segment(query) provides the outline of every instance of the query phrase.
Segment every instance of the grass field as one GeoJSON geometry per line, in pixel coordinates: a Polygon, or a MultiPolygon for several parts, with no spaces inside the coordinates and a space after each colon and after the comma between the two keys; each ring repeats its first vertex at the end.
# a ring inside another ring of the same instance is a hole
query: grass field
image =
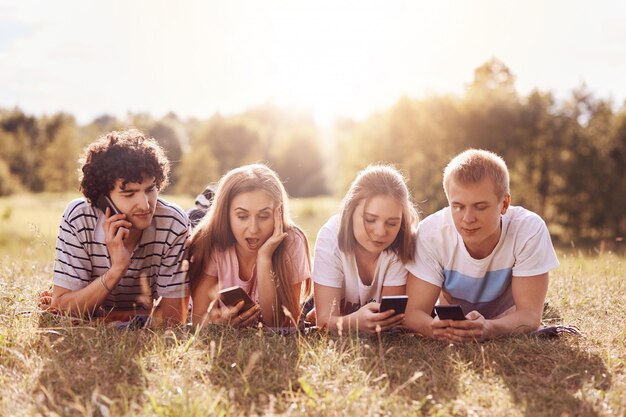
{"type": "MultiPolygon", "coordinates": [[[[17,315],[20,311],[34,310],[37,292],[49,285],[57,225],[64,206],[74,195],[24,195],[0,199],[0,415],[119,416],[297,415],[334,416],[428,415],[434,416],[626,416],[626,273],[623,258],[609,252],[559,252],[561,266],[552,273],[545,322],[574,324],[584,331],[585,337],[566,336],[552,340],[526,336],[466,345],[450,345],[406,335],[384,335],[380,337],[334,336],[323,334],[280,336],[254,329],[240,331],[211,325],[196,332],[185,326],[171,330],[120,331],[103,326],[75,325],[35,314],[17,315]]],[[[305,229],[313,246],[316,230],[337,207],[335,199],[293,201],[292,208],[297,222],[305,229]]],[[[184,207],[191,206],[193,198],[170,198],[184,207]]]]}

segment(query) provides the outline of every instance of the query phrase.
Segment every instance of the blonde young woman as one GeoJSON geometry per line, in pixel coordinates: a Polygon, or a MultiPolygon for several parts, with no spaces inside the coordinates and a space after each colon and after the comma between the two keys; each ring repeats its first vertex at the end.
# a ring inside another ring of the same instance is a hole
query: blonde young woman
{"type": "Polygon", "coordinates": [[[300,316],[300,299],[310,293],[310,262],[308,244],[305,234],[289,219],[287,194],[276,173],[263,164],[253,164],[231,170],[219,181],[213,201],[207,214],[193,231],[190,247],[190,268],[189,273],[193,299],[192,321],[197,324],[207,321],[212,323],[245,326],[253,325],[260,319],[266,326],[277,327],[293,324],[300,316]],[[242,312],[243,301],[231,308],[217,302],[218,290],[234,286],[241,286],[254,302],[255,306],[242,312]]]}
{"type": "Polygon", "coordinates": [[[391,166],[377,165],[368,167],[359,173],[346,194],[339,214],[331,217],[318,233],[315,250],[313,275],[317,325],[333,331],[350,329],[373,333],[402,325],[404,314],[394,314],[393,310],[379,312],[381,298],[385,295],[405,295],[407,273],[404,264],[414,258],[415,233],[418,217],[415,207],[411,202],[407,186],[401,174],[391,166]]]}

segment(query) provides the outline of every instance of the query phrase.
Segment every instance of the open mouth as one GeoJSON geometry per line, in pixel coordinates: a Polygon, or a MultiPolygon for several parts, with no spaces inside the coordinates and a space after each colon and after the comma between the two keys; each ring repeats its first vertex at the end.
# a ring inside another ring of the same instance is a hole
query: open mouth
{"type": "Polygon", "coordinates": [[[256,238],[245,238],[247,245],[250,249],[254,249],[258,248],[260,241],[260,239],[256,238]]]}

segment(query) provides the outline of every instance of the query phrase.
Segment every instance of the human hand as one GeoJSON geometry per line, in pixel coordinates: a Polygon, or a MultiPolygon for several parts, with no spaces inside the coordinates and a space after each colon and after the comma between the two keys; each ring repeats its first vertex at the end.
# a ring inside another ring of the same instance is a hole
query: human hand
{"type": "Polygon", "coordinates": [[[388,310],[384,312],[379,312],[380,307],[380,303],[370,302],[355,312],[355,320],[357,321],[358,329],[369,334],[375,334],[395,327],[402,324],[404,319],[405,314],[395,314],[395,310],[388,310]]]}
{"type": "Polygon", "coordinates": [[[257,304],[242,313],[241,310],[245,304],[243,299],[234,306],[230,307],[218,308],[212,309],[211,314],[211,322],[215,324],[230,325],[234,327],[247,327],[254,324],[260,313],[260,306],[257,304]]]}
{"type": "Polygon", "coordinates": [[[257,256],[263,258],[271,260],[272,255],[276,249],[282,242],[287,236],[287,233],[283,232],[282,206],[276,207],[273,212],[274,218],[274,229],[273,233],[264,243],[259,249],[257,256]]]}
{"type": "Polygon", "coordinates": [[[126,214],[117,214],[111,215],[110,208],[106,208],[106,217],[103,225],[105,233],[105,241],[111,262],[111,268],[116,268],[123,272],[130,264],[132,252],[127,249],[124,244],[124,239],[128,238],[132,224],[126,220],[126,214]]]}
{"type": "Polygon", "coordinates": [[[317,322],[316,311],[315,307],[312,309],[306,314],[305,321],[311,323],[315,324],[317,322]]]}
{"type": "Polygon", "coordinates": [[[488,338],[488,322],[478,311],[474,310],[466,315],[466,320],[441,320],[437,317],[433,320],[431,327],[434,339],[443,340],[451,342],[464,342],[481,341],[488,338]]]}

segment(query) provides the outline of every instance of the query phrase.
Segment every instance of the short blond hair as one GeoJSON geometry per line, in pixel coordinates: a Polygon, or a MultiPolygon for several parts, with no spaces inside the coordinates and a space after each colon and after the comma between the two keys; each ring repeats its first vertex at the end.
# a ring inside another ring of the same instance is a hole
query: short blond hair
{"type": "Polygon", "coordinates": [[[510,193],[509,184],[509,175],[507,166],[504,160],[498,155],[490,151],[479,149],[468,149],[455,157],[450,161],[444,170],[443,181],[443,186],[447,198],[449,184],[452,179],[461,184],[471,184],[479,182],[484,178],[489,178],[493,183],[496,195],[500,198],[510,193]]]}

